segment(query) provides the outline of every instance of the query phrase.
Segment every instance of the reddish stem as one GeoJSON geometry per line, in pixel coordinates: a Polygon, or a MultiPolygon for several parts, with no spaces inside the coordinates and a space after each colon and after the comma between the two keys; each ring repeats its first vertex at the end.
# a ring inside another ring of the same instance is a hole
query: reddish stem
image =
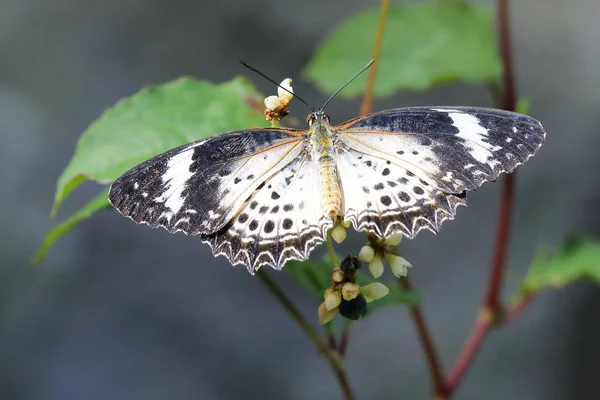
{"type": "Polygon", "coordinates": [[[519,298],[519,300],[507,309],[504,315],[503,319],[503,323],[510,323],[515,321],[520,316],[533,300],[535,298],[535,294],[528,294],[519,298]]]}
{"type": "Polygon", "coordinates": [[[496,314],[501,308],[500,294],[509,241],[511,217],[514,192],[514,174],[504,176],[502,182],[500,206],[496,234],[495,246],[492,261],[491,272],[485,301],[485,305],[492,314],[496,314]]]}
{"type": "MultiPolygon", "coordinates": [[[[428,328],[422,311],[419,305],[414,305],[409,307],[410,313],[415,325],[423,350],[425,354],[433,385],[436,399],[446,399],[449,393],[444,377],[442,365],[440,363],[436,349],[428,328]]],[[[414,291],[411,281],[406,277],[401,277],[399,281],[400,286],[407,291],[414,291]]]]}
{"type": "MultiPolygon", "coordinates": [[[[500,292],[508,247],[513,198],[515,193],[514,183],[515,173],[504,177],[502,187],[496,237],[487,292],[483,306],[448,378],[447,383],[448,390],[451,394],[459,383],[478,352],[492,325],[498,321],[498,316],[501,312],[500,292]]],[[[500,107],[509,111],[514,111],[516,106],[516,91],[511,46],[508,0],[498,0],[497,5],[500,39],[500,51],[503,63],[504,72],[503,83],[503,95],[500,107]]],[[[525,303],[521,305],[523,309],[527,304],[525,303]]],[[[522,309],[516,311],[520,313],[522,309]]]]}
{"type": "Polygon", "coordinates": [[[338,348],[338,352],[342,358],[343,357],[344,357],[346,352],[349,340],[350,326],[349,324],[346,324],[343,329],[341,335],[340,342],[338,348]]]}

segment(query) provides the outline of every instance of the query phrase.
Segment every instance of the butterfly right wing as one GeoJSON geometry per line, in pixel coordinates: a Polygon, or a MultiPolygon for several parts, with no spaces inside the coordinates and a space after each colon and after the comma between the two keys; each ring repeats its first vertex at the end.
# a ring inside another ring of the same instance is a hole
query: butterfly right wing
{"type": "Polygon", "coordinates": [[[153,158],[128,171],[112,184],[109,195],[109,201],[122,214],[139,223],[143,223],[153,227],[163,227],[171,232],[182,231],[188,234],[210,234],[218,231],[228,223],[260,184],[296,158],[303,150],[303,131],[267,128],[238,131],[213,137],[176,148],[153,158]]]}

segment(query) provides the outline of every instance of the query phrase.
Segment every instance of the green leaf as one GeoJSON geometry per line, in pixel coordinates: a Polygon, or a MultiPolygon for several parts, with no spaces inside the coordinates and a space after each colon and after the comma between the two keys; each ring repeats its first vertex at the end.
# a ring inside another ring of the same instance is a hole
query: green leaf
{"type": "Polygon", "coordinates": [[[237,78],[219,85],[187,77],[161,85],[148,87],[133,95],[123,99],[106,111],[83,133],[76,147],[74,156],[59,178],[54,202],[53,215],[66,196],[75,188],[87,180],[94,180],[104,184],[110,183],[130,168],[158,154],[178,146],[216,134],[234,130],[264,125],[265,121],[260,109],[252,108],[250,104],[262,104],[262,97],[249,82],[242,78],[237,78]]]}
{"type": "Polygon", "coordinates": [[[285,266],[284,270],[288,272],[293,279],[300,285],[312,293],[320,299],[323,300],[325,290],[331,286],[332,278],[332,267],[329,259],[325,257],[319,260],[293,261],[288,261],[285,266]]]}
{"type": "Polygon", "coordinates": [[[57,239],[67,233],[82,221],[89,217],[97,211],[110,206],[108,199],[108,189],[105,189],[97,196],[64,222],[54,228],[45,238],[40,249],[38,251],[32,260],[32,264],[37,264],[44,258],[50,248],[57,239]]]}
{"type": "Polygon", "coordinates": [[[530,113],[531,104],[531,100],[527,98],[522,98],[520,99],[519,99],[516,105],[515,110],[517,113],[526,114],[526,115],[530,113]]]}
{"type": "Polygon", "coordinates": [[[521,290],[523,294],[530,294],[535,293],[546,287],[561,287],[576,280],[583,279],[593,280],[600,283],[600,241],[594,240],[578,235],[570,235],[563,243],[556,253],[552,254],[546,249],[540,250],[531,265],[522,286],[521,290]]]}
{"type": "MultiPolygon", "coordinates": [[[[502,72],[501,60],[497,52],[492,9],[487,5],[457,1],[440,1],[397,5],[390,7],[382,43],[381,53],[377,65],[377,76],[374,92],[375,96],[389,96],[400,90],[425,90],[435,85],[458,81],[477,83],[488,83],[498,81],[502,72]]],[[[326,93],[333,93],[371,58],[378,18],[378,10],[358,14],[338,26],[320,46],[304,71],[304,76],[326,93]]],[[[364,92],[368,73],[364,73],[339,95],[350,99],[364,92]]]]}

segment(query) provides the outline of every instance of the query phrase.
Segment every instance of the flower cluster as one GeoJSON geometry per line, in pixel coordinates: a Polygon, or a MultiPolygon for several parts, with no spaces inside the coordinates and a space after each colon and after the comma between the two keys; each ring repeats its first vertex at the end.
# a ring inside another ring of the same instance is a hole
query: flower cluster
{"type": "Polygon", "coordinates": [[[389,293],[389,289],[383,284],[379,282],[375,282],[362,287],[357,283],[356,272],[360,267],[360,261],[357,257],[349,256],[342,261],[339,269],[334,269],[332,273],[332,285],[324,292],[325,299],[318,308],[318,315],[320,323],[324,324],[330,321],[338,312],[347,319],[357,320],[366,314],[367,308],[367,303],[381,298],[385,296],[389,293]]]}
{"type": "Polygon", "coordinates": [[[359,253],[359,257],[361,260],[369,263],[369,270],[376,280],[384,273],[384,266],[382,260],[384,257],[390,265],[393,274],[397,277],[407,276],[408,268],[413,266],[404,258],[395,254],[395,247],[399,244],[402,239],[402,234],[398,233],[393,235],[388,238],[379,238],[373,235],[368,235],[368,244],[362,247],[359,253]]]}
{"type": "Polygon", "coordinates": [[[291,100],[293,97],[293,90],[291,85],[292,81],[290,78],[285,78],[280,84],[278,88],[278,94],[266,97],[264,100],[265,108],[265,116],[268,121],[279,121],[288,114],[287,109],[291,100]]]}

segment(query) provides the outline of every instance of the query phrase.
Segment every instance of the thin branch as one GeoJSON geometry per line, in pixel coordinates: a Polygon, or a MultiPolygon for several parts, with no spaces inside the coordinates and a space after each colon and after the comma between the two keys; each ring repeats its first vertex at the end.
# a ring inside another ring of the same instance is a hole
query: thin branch
{"type": "Polygon", "coordinates": [[[535,298],[535,294],[531,294],[523,295],[505,311],[502,322],[505,324],[511,323],[518,319],[525,310],[533,300],[535,298]]]}
{"type": "Polygon", "coordinates": [[[461,351],[446,381],[446,387],[450,395],[453,392],[459,383],[474,359],[488,332],[493,319],[492,315],[488,310],[484,308],[480,312],[462,350],[461,351]]]}
{"type": "Polygon", "coordinates": [[[344,357],[346,352],[349,340],[350,329],[351,323],[347,321],[342,331],[339,345],[338,346],[338,351],[341,356],[344,357]]]}
{"type": "Polygon", "coordinates": [[[513,200],[515,190],[514,179],[514,174],[504,176],[502,182],[501,195],[494,250],[490,277],[485,301],[485,305],[493,315],[497,314],[501,308],[500,292],[502,283],[508,248],[510,233],[510,228],[513,200]]]}
{"type": "Polygon", "coordinates": [[[328,252],[329,257],[332,264],[332,268],[339,268],[340,266],[339,260],[337,258],[333,245],[331,233],[330,229],[326,237],[326,244],[328,252]]]}
{"type": "Polygon", "coordinates": [[[373,93],[378,66],[381,47],[388,13],[390,4],[390,0],[382,0],[380,7],[379,17],[375,39],[373,47],[372,58],[375,62],[369,71],[368,79],[364,97],[360,109],[360,114],[364,115],[371,112],[372,106],[373,93]]]}
{"type": "Polygon", "coordinates": [[[257,270],[257,275],[269,290],[298,324],[323,355],[326,357],[337,378],[346,400],[353,400],[354,397],[349,384],[344,367],[343,361],[335,349],[330,348],[326,341],[320,335],[305,319],[296,307],[275,282],[268,275],[264,268],[257,270]]]}
{"type": "MultiPolygon", "coordinates": [[[[427,326],[423,313],[419,305],[413,305],[408,308],[415,325],[423,350],[425,354],[431,377],[434,389],[435,399],[446,399],[448,395],[448,391],[446,385],[442,366],[432,337],[427,326]]],[[[414,290],[411,282],[408,277],[403,277],[399,279],[399,284],[405,291],[412,291],[414,290]]]]}
{"type": "MultiPolygon", "coordinates": [[[[515,173],[504,177],[502,187],[501,198],[496,235],[495,246],[493,254],[491,272],[484,304],[447,380],[448,393],[452,393],[459,383],[478,352],[491,327],[498,322],[501,312],[500,291],[502,283],[509,240],[512,205],[515,192],[515,173]]],[[[502,59],[504,72],[501,103],[499,107],[514,112],[516,105],[516,96],[515,77],[512,56],[509,19],[508,0],[497,0],[497,9],[500,39],[500,52],[502,59]]]]}

